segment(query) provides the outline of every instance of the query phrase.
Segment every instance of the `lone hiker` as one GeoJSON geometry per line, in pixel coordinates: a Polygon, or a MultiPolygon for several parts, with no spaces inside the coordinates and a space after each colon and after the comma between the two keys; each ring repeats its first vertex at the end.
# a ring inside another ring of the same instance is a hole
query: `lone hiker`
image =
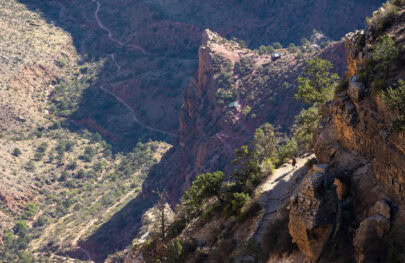
{"type": "Polygon", "coordinates": [[[293,156],[292,161],[292,165],[294,170],[296,168],[296,164],[297,164],[296,160],[293,156]]]}

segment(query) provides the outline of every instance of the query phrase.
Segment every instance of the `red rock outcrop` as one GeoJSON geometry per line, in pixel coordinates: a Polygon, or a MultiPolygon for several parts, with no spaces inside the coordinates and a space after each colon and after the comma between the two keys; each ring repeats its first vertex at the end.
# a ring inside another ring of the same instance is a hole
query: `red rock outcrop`
{"type": "MultiPolygon", "coordinates": [[[[301,71],[304,62],[286,50],[282,50],[283,58],[277,61],[271,61],[271,55],[260,55],[255,51],[243,48],[237,42],[225,40],[217,34],[207,30],[203,34],[203,42],[199,52],[199,68],[184,93],[184,104],[180,117],[180,128],[178,142],[152,171],[143,186],[144,197],[148,197],[153,189],[165,187],[169,192],[173,204],[181,197],[183,192],[198,174],[218,170],[232,171],[232,167],[228,165],[234,157],[234,150],[244,144],[248,144],[251,140],[255,129],[267,121],[276,126],[280,125],[284,130],[288,130],[302,107],[294,98],[295,88],[295,80],[301,71]],[[218,92],[220,90],[236,90],[238,97],[221,104],[217,101],[218,92]],[[230,74],[230,81],[234,84],[233,88],[225,87],[217,80],[226,74],[230,74]],[[242,63],[248,64],[246,72],[240,69],[242,63]],[[230,71],[226,73],[226,67],[230,67],[230,71]],[[288,88],[283,87],[285,83],[289,84],[288,88]]],[[[342,50],[343,42],[339,42],[320,52],[319,56],[330,57],[339,70],[346,61],[345,54],[338,54],[342,50]]]]}

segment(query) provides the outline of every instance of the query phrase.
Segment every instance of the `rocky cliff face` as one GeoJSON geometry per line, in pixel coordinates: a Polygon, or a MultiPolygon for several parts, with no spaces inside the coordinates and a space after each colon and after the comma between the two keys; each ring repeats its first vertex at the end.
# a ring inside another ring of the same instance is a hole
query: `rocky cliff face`
{"type": "MultiPolygon", "coordinates": [[[[323,117],[314,139],[316,155],[321,163],[329,164],[328,174],[335,179],[335,192],[339,198],[331,197],[321,191],[323,202],[334,202],[335,217],[327,224],[315,224],[323,229],[322,235],[311,236],[313,226],[310,224],[296,225],[310,213],[311,217],[322,212],[322,207],[316,207],[314,212],[312,206],[291,204],[293,208],[290,213],[290,231],[302,252],[313,262],[326,260],[318,257],[322,251],[326,252],[324,247],[331,243],[338,244],[343,240],[349,241],[346,245],[347,251],[353,251],[353,260],[357,262],[387,262],[388,248],[384,246],[388,233],[393,225],[402,225],[405,221],[404,193],[405,171],[405,133],[394,129],[391,122],[399,117],[399,113],[391,110],[382,98],[382,93],[376,89],[376,80],[379,75],[382,91],[404,77],[404,57],[403,50],[399,49],[399,55],[391,64],[389,74],[382,74],[374,69],[374,65],[371,61],[379,37],[387,35],[393,39],[396,47],[400,48],[404,42],[404,11],[399,10],[394,22],[382,32],[378,32],[371,27],[364,31],[357,31],[346,36],[346,46],[348,57],[347,88],[338,90],[334,99],[323,106],[323,117]],[[326,238],[330,224],[334,226],[334,235],[326,238]],[[304,209],[300,215],[294,211],[304,209]],[[344,224],[346,231],[342,231],[344,224]]],[[[302,189],[302,195],[313,188],[302,189]]],[[[307,179],[312,180],[313,175],[307,179]]]]}
{"type": "MultiPolygon", "coordinates": [[[[265,122],[269,122],[276,126],[280,126],[285,132],[292,126],[295,117],[303,107],[294,99],[295,87],[295,80],[301,71],[305,60],[314,56],[309,54],[301,58],[285,49],[278,50],[283,54],[281,59],[272,62],[271,55],[260,55],[255,51],[244,48],[234,41],[229,41],[210,31],[206,30],[203,34],[203,42],[199,52],[199,68],[184,94],[184,105],[180,117],[180,129],[178,142],[165,158],[151,173],[143,187],[143,192],[146,197],[156,188],[165,186],[169,190],[173,204],[181,197],[185,188],[189,186],[194,178],[200,173],[218,170],[232,171],[232,167],[226,166],[234,157],[234,150],[242,145],[247,144],[251,141],[255,129],[265,122]]],[[[337,42],[323,50],[313,45],[317,50],[316,55],[325,56],[330,55],[339,70],[345,62],[344,53],[338,53],[342,48],[343,42],[337,42]]]]}

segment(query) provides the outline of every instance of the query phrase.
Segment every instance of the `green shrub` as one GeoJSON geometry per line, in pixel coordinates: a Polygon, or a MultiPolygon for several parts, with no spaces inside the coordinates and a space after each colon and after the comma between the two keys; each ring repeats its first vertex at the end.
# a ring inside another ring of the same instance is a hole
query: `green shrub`
{"type": "Polygon", "coordinates": [[[48,147],[48,143],[44,142],[45,143],[42,143],[38,146],[37,151],[37,152],[41,153],[45,153],[48,147]]]}
{"type": "Polygon", "coordinates": [[[93,157],[94,157],[95,153],[95,151],[94,147],[90,146],[86,146],[82,158],[85,162],[91,162],[93,157]]]}
{"type": "Polygon", "coordinates": [[[313,151],[313,133],[317,126],[321,118],[321,116],[318,107],[313,106],[307,109],[302,110],[300,114],[296,118],[294,125],[294,138],[297,144],[298,150],[300,154],[313,151]]]}
{"type": "Polygon", "coordinates": [[[275,42],[275,44],[274,42],[272,46],[276,49],[282,49],[283,47],[280,42],[275,42]]]}
{"type": "Polygon", "coordinates": [[[41,161],[45,154],[42,152],[36,152],[34,155],[34,160],[37,161],[41,161]]]}
{"type": "Polygon", "coordinates": [[[19,157],[22,153],[22,152],[19,148],[15,147],[12,153],[12,155],[17,156],[15,157],[19,157]]]}
{"type": "Polygon", "coordinates": [[[232,194],[232,198],[230,201],[229,199],[227,203],[225,206],[225,213],[227,216],[238,215],[240,214],[242,208],[250,199],[249,194],[241,192],[239,193],[234,193],[232,194]]]}
{"type": "Polygon", "coordinates": [[[295,53],[299,50],[298,49],[294,43],[290,43],[288,47],[288,51],[291,53],[295,53]]]}
{"type": "Polygon", "coordinates": [[[215,94],[216,101],[218,105],[222,106],[227,105],[232,102],[233,102],[238,99],[238,97],[235,89],[230,89],[218,88],[215,94]]]}
{"type": "Polygon", "coordinates": [[[182,199],[182,203],[185,207],[191,211],[196,210],[201,210],[202,208],[203,202],[207,200],[212,197],[216,197],[220,202],[224,202],[222,195],[222,185],[225,179],[225,175],[220,171],[213,173],[208,173],[199,175],[193,182],[191,187],[185,192],[182,199]]]}
{"type": "Polygon", "coordinates": [[[37,213],[39,209],[39,208],[38,204],[33,202],[28,202],[24,210],[23,219],[28,220],[28,219],[32,219],[37,213]]]}
{"type": "Polygon", "coordinates": [[[267,54],[272,54],[270,53],[274,52],[274,47],[271,45],[267,46],[261,45],[258,50],[260,55],[267,54]]]}
{"type": "Polygon", "coordinates": [[[20,220],[21,221],[17,221],[14,227],[14,231],[17,235],[22,236],[26,236],[24,235],[28,234],[29,228],[28,224],[24,221],[20,220]]]}
{"type": "Polygon", "coordinates": [[[304,102],[308,104],[315,104],[320,105],[333,98],[335,88],[337,84],[337,80],[339,80],[339,76],[331,71],[333,69],[333,65],[330,61],[318,58],[307,61],[303,75],[297,78],[298,85],[295,98],[304,102]]]}
{"type": "Polygon", "coordinates": [[[398,119],[394,121],[393,125],[394,129],[398,131],[402,131],[405,130],[405,81],[401,80],[398,80],[397,87],[394,89],[391,87],[387,89],[388,90],[382,93],[382,97],[383,99],[390,109],[399,113],[399,117],[398,119]]]}
{"type": "Polygon", "coordinates": [[[40,227],[46,225],[48,221],[47,217],[43,215],[39,216],[38,219],[34,222],[33,226],[36,227],[40,227]]]}
{"type": "Polygon", "coordinates": [[[389,36],[388,35],[384,35],[384,36],[378,38],[373,50],[372,55],[371,57],[377,71],[381,71],[385,73],[385,77],[387,77],[389,72],[390,66],[395,63],[396,59],[398,58],[399,52],[397,48],[394,40],[389,36]]]}
{"type": "Polygon", "coordinates": [[[25,165],[24,169],[25,167],[26,171],[33,172],[35,171],[35,163],[31,160],[25,165]]]}

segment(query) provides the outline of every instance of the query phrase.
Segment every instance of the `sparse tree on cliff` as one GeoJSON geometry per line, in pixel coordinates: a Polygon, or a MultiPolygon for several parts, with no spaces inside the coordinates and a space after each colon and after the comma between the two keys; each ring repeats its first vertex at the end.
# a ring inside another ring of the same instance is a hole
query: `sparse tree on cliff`
{"type": "Polygon", "coordinates": [[[295,94],[295,98],[304,102],[304,103],[311,104],[320,105],[333,98],[334,90],[335,87],[339,78],[337,74],[329,72],[333,67],[332,63],[326,60],[318,58],[316,58],[306,62],[306,67],[302,76],[298,77],[297,81],[299,85],[295,94]]]}
{"type": "Polygon", "coordinates": [[[313,149],[312,140],[313,132],[317,126],[321,117],[320,106],[333,98],[335,88],[339,79],[338,75],[330,72],[333,67],[332,63],[326,60],[318,58],[307,61],[303,75],[297,78],[298,86],[295,98],[304,102],[305,103],[312,105],[309,109],[305,109],[297,116],[295,124],[295,130],[294,137],[298,145],[300,152],[307,152],[313,149]]]}
{"type": "Polygon", "coordinates": [[[158,224],[160,229],[159,231],[159,235],[162,241],[164,241],[166,237],[166,223],[168,220],[168,218],[166,214],[167,198],[167,193],[164,191],[158,193],[159,197],[159,200],[157,205],[158,215],[158,224]]]}
{"type": "Polygon", "coordinates": [[[221,171],[217,171],[213,173],[207,173],[199,175],[193,182],[192,186],[184,193],[182,203],[187,207],[192,210],[200,210],[202,206],[204,200],[206,200],[212,197],[216,197],[220,202],[224,202],[221,194],[222,185],[225,179],[225,175],[221,171]]]}
{"type": "Polygon", "coordinates": [[[255,131],[254,138],[254,143],[256,152],[260,161],[263,161],[263,159],[273,157],[276,152],[279,156],[279,151],[278,147],[280,142],[280,135],[274,127],[270,123],[266,123],[263,125],[255,131]]]}

